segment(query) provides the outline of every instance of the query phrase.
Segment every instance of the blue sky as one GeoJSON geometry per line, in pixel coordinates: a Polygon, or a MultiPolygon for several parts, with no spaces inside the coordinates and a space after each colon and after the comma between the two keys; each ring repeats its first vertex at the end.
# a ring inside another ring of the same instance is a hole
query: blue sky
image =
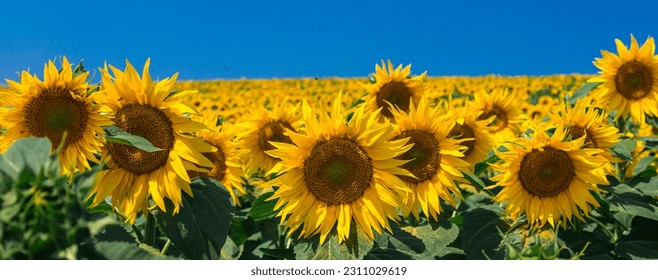
{"type": "Polygon", "coordinates": [[[618,38],[628,44],[632,32],[642,43],[649,35],[658,36],[658,22],[655,18],[658,5],[652,1],[614,2],[614,6],[600,1],[407,1],[196,1],[191,4],[161,1],[152,4],[133,1],[74,1],[65,2],[13,1],[3,4],[0,33],[0,78],[16,80],[18,72],[28,69],[42,77],[42,66],[48,60],[65,54],[72,61],[84,60],[85,66],[94,72],[106,62],[123,69],[127,58],[139,68],[149,56],[153,76],[162,78],[179,71],[181,79],[211,79],[307,77],[364,77],[374,71],[374,65],[384,59],[391,59],[394,64],[412,64],[412,71],[416,73],[427,71],[429,76],[498,74],[505,75],[541,75],[563,73],[597,73],[592,63],[602,49],[614,51],[614,39],[618,38]]]}

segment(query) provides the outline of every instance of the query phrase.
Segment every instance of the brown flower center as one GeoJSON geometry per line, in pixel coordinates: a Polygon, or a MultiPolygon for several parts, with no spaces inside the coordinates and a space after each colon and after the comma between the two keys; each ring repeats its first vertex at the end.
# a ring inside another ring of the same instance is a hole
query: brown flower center
{"type": "Polygon", "coordinates": [[[448,135],[448,137],[453,138],[460,139],[473,138],[473,140],[467,140],[460,143],[467,148],[467,150],[463,152],[465,157],[469,155],[473,152],[475,145],[475,135],[473,129],[469,125],[465,124],[461,124],[457,123],[451,130],[448,135]]]}
{"type": "Polygon", "coordinates": [[[87,124],[88,114],[86,107],[86,103],[82,100],[75,99],[71,94],[69,89],[58,87],[56,88],[47,88],[40,94],[34,98],[25,107],[24,112],[26,125],[30,133],[37,137],[48,137],[52,143],[54,149],[60,145],[64,131],[68,132],[65,142],[65,146],[76,142],[82,138],[87,124]]]}
{"type": "Polygon", "coordinates": [[[568,134],[572,136],[571,137],[573,140],[578,139],[584,136],[585,136],[585,139],[583,147],[586,148],[597,148],[598,146],[596,141],[594,138],[592,133],[584,128],[579,126],[570,126],[568,129],[568,134]]]}
{"type": "Polygon", "coordinates": [[[405,112],[409,112],[410,104],[410,99],[412,96],[412,92],[404,83],[400,82],[389,82],[381,87],[380,91],[377,93],[376,102],[378,107],[383,108],[381,112],[385,117],[392,118],[393,116],[390,106],[396,106],[401,110],[405,112]]]}
{"type": "Polygon", "coordinates": [[[435,134],[422,130],[406,130],[392,140],[395,140],[410,137],[408,144],[413,144],[412,148],[400,156],[396,157],[396,159],[407,160],[411,160],[400,167],[412,173],[416,178],[405,176],[400,176],[401,179],[410,183],[417,184],[431,179],[435,177],[440,167],[440,161],[439,144],[434,135],[435,134]]]}
{"type": "Polygon", "coordinates": [[[276,149],[269,141],[287,143],[292,144],[292,140],[288,136],[284,134],[286,128],[290,129],[294,131],[292,127],[288,122],[281,120],[275,120],[268,122],[262,126],[258,133],[258,142],[259,146],[262,151],[267,151],[271,150],[276,149]]]}
{"type": "Polygon", "coordinates": [[[525,155],[520,166],[519,175],[521,183],[525,190],[536,196],[543,197],[555,196],[568,188],[575,174],[573,163],[566,152],[549,147],[545,147],[543,151],[536,149],[525,155]]]}
{"type": "Polygon", "coordinates": [[[644,64],[637,61],[631,61],[626,63],[625,63],[619,68],[615,77],[615,85],[617,92],[618,92],[627,99],[632,100],[638,100],[643,98],[649,94],[653,87],[653,79],[651,69],[644,64]]]}
{"type": "Polygon", "coordinates": [[[169,153],[174,145],[174,135],[172,123],[168,117],[160,110],[150,105],[140,104],[130,104],[125,106],[116,112],[116,126],[130,134],[139,136],[144,138],[154,145],[163,150],[154,152],[148,152],[126,145],[111,142],[107,144],[109,152],[114,160],[121,168],[125,169],[134,174],[139,175],[151,172],[165,165],[169,157],[169,153]]]}
{"type": "Polygon", "coordinates": [[[360,147],[350,139],[334,138],[327,141],[317,143],[304,163],[304,180],[310,192],[319,200],[325,202],[329,205],[345,204],[350,203],[362,197],[365,191],[370,187],[373,174],[373,170],[370,159],[360,147]]]}
{"type": "Polygon", "coordinates": [[[209,177],[221,182],[224,178],[227,171],[226,159],[223,151],[220,147],[216,147],[218,151],[214,152],[204,153],[202,154],[211,161],[215,165],[209,173],[200,172],[196,171],[188,171],[188,175],[190,178],[197,177],[209,177]]]}
{"type": "Polygon", "coordinates": [[[504,129],[508,126],[508,118],[507,114],[504,109],[496,105],[494,105],[491,110],[483,112],[478,118],[478,120],[484,120],[488,119],[493,116],[495,116],[494,120],[487,126],[495,128],[492,133],[498,132],[504,129]]]}

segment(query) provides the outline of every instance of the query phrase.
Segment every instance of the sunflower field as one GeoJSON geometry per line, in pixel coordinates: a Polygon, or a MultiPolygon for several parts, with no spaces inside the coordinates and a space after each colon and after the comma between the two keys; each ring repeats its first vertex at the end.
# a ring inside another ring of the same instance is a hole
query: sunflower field
{"type": "Polygon", "coordinates": [[[629,46],[616,39],[616,52],[605,51],[593,63],[601,71],[592,75],[437,77],[412,72],[411,66],[383,61],[363,77],[193,81],[177,81],[177,74],[158,81],[150,77],[148,59],[140,71],[127,62],[123,69],[107,64],[98,69],[101,82],[93,82],[82,63],[71,64],[66,57],[46,63],[42,73],[22,72],[18,80],[6,79],[7,86],[0,88],[0,259],[176,259],[285,260],[538,259],[658,259],[658,178],[656,152],[658,145],[658,61],[652,36],[641,45],[632,35],[629,46]]]}

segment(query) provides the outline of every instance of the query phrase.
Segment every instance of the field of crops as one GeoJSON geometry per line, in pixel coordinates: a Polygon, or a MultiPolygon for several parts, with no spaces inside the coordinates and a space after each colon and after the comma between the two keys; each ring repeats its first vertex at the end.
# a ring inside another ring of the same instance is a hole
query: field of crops
{"type": "Polygon", "coordinates": [[[42,73],[23,73],[0,91],[0,259],[435,259],[658,259],[658,177],[655,153],[658,142],[658,64],[653,37],[640,45],[633,37],[628,45],[617,40],[617,51],[605,52],[594,63],[600,72],[592,75],[437,77],[411,66],[383,60],[362,77],[243,80],[177,81],[177,74],[158,81],[149,76],[149,60],[141,67],[108,65],[100,69],[101,83],[92,83],[85,68],[97,66],[70,63],[66,58],[47,62],[42,73]]]}

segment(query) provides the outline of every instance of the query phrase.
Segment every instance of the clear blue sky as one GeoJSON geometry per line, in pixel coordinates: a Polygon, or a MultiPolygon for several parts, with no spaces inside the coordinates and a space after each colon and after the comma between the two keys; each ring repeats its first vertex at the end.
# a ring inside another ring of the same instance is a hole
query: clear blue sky
{"type": "Polygon", "coordinates": [[[67,2],[11,1],[3,4],[0,32],[0,78],[18,79],[17,72],[28,68],[42,77],[43,63],[64,54],[72,61],[83,60],[87,68],[95,71],[106,62],[122,68],[126,58],[139,67],[150,57],[153,76],[161,78],[180,71],[180,79],[214,79],[290,77],[367,76],[382,59],[390,59],[396,64],[412,64],[412,71],[416,73],[427,71],[429,75],[538,75],[562,73],[594,73],[598,71],[591,63],[601,49],[614,50],[614,39],[619,38],[628,44],[632,32],[642,43],[649,35],[658,36],[657,4],[653,1],[500,1],[293,1],[198,1],[191,3],[158,1],[153,4],[131,1],[71,1],[67,2]]]}

